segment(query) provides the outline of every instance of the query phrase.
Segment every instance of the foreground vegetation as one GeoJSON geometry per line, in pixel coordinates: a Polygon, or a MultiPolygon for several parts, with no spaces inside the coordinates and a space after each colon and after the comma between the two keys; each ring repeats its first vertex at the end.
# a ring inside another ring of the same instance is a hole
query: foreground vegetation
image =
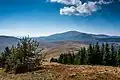
{"type": "Polygon", "coordinates": [[[48,63],[46,64],[41,66],[41,68],[39,70],[25,73],[19,74],[14,74],[0,73],[0,79],[3,80],[120,80],[120,68],[116,67],[104,66],[98,66],[82,65],[65,65],[54,63],[48,63]]]}
{"type": "Polygon", "coordinates": [[[92,45],[90,44],[88,48],[84,48],[86,47],[81,48],[77,54],[71,53],[65,54],[61,54],[59,58],[57,59],[52,58],[51,61],[52,62],[56,62],[64,64],[70,64],[85,65],[98,65],[113,66],[120,66],[120,48],[115,48],[117,47],[112,44],[111,45],[106,43],[105,45],[104,42],[101,46],[99,43],[97,43],[92,45]]]}
{"type": "Polygon", "coordinates": [[[4,51],[4,53],[3,51],[0,55],[0,67],[2,68],[7,72],[19,73],[22,72],[29,71],[39,66],[40,64],[41,66],[42,56],[43,55],[39,54],[41,50],[38,49],[39,43],[37,41],[33,40],[32,39],[28,37],[25,37],[21,39],[20,40],[17,45],[18,46],[12,46],[12,48],[6,47],[4,51]]]}
{"type": "Polygon", "coordinates": [[[0,68],[1,66],[0,75],[0,79],[3,80],[57,80],[55,79],[62,80],[120,80],[120,68],[118,67],[109,67],[112,66],[119,66],[120,64],[120,49],[115,47],[113,44],[110,45],[106,43],[101,45],[97,43],[95,45],[91,45],[91,43],[88,48],[81,48],[78,53],[75,53],[61,54],[59,58],[57,59],[53,58],[52,57],[51,62],[59,62],[57,63],[50,63],[46,62],[42,63],[45,56],[39,53],[43,50],[41,49],[39,49],[39,43],[36,41],[27,37],[25,37],[21,39],[20,40],[16,46],[12,46],[11,48],[7,47],[5,49],[0,55],[0,68]],[[5,72],[14,73],[23,73],[21,74],[9,74],[5,72]],[[105,66],[91,66],[93,65],[107,65],[105,66]],[[75,64],[73,65],[65,65],[67,64],[75,64]]]}

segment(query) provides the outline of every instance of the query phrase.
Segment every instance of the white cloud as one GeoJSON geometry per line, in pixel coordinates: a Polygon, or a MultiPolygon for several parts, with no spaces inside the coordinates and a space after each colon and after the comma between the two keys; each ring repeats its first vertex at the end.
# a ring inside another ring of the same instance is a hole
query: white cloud
{"type": "Polygon", "coordinates": [[[89,3],[85,3],[81,5],[80,5],[77,7],[76,8],[79,13],[82,14],[86,13],[87,14],[91,14],[91,12],[97,11],[98,7],[97,8],[96,2],[87,2],[89,3]]]}
{"type": "Polygon", "coordinates": [[[62,8],[60,8],[60,14],[63,15],[90,15],[94,12],[95,12],[100,9],[100,6],[104,4],[108,4],[112,3],[112,0],[108,1],[109,2],[102,0],[96,1],[94,2],[90,1],[83,3],[79,0],[50,0],[50,2],[54,2],[63,4],[68,5],[66,7],[62,8]]]}
{"type": "Polygon", "coordinates": [[[96,2],[87,2],[89,3],[85,3],[75,7],[76,6],[65,7],[60,9],[60,14],[63,15],[91,15],[91,13],[97,11],[98,9],[98,5],[97,7],[96,2]]]}
{"type": "Polygon", "coordinates": [[[76,8],[73,6],[69,7],[65,7],[60,9],[60,14],[63,15],[71,15],[75,13],[76,12],[76,8]]]}
{"type": "Polygon", "coordinates": [[[81,1],[79,0],[48,0],[51,2],[55,2],[68,5],[77,5],[81,4],[81,1]]]}
{"type": "Polygon", "coordinates": [[[109,4],[113,2],[113,0],[106,1],[102,0],[100,0],[96,3],[101,5],[104,4],[109,4]]]}

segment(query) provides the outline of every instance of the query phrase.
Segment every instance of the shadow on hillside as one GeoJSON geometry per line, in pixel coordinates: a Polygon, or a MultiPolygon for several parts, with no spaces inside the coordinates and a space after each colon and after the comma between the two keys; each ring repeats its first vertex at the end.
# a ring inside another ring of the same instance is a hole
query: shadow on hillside
{"type": "Polygon", "coordinates": [[[42,67],[35,67],[37,68],[29,69],[30,70],[24,69],[26,68],[16,70],[15,74],[20,74],[30,72],[41,70],[44,68],[42,67]]]}

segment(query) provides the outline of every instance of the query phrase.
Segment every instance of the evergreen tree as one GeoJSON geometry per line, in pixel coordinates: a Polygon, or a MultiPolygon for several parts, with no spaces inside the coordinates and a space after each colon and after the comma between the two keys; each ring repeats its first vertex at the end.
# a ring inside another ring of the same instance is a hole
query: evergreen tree
{"type": "Polygon", "coordinates": [[[9,47],[6,47],[4,51],[4,52],[1,53],[1,66],[4,67],[6,66],[7,60],[9,57],[11,53],[9,47]]]}
{"type": "Polygon", "coordinates": [[[24,71],[23,72],[26,70],[29,70],[34,68],[40,65],[40,61],[41,63],[43,59],[41,58],[43,58],[42,55],[38,54],[40,53],[40,50],[38,50],[39,43],[36,41],[35,41],[28,37],[23,37],[25,38],[20,39],[19,44],[18,42],[17,46],[14,47],[13,45],[11,49],[10,49],[7,47],[6,47],[4,52],[1,54],[1,59],[4,60],[4,62],[2,61],[1,65],[2,64],[3,66],[1,67],[5,68],[6,71],[12,71],[17,72],[22,71],[20,72],[24,71]]]}
{"type": "Polygon", "coordinates": [[[88,54],[87,52],[88,56],[88,62],[87,60],[88,64],[92,64],[93,60],[93,48],[91,44],[90,44],[87,50],[88,54]]]}
{"type": "Polygon", "coordinates": [[[66,54],[61,54],[58,60],[58,62],[65,64],[71,64],[84,65],[84,64],[97,65],[95,64],[102,65],[113,66],[120,65],[120,49],[116,51],[114,45],[113,47],[113,43],[110,48],[109,44],[105,43],[107,44],[102,43],[104,44],[100,45],[99,44],[99,43],[94,44],[96,45],[92,45],[90,44],[87,49],[84,47],[80,49],[78,53],[74,54],[75,53],[71,54],[72,53],[66,54]]]}
{"type": "Polygon", "coordinates": [[[63,54],[62,64],[63,62],[63,64],[67,64],[67,59],[68,61],[67,54],[63,54]]]}
{"type": "Polygon", "coordinates": [[[111,61],[110,65],[115,66],[117,63],[116,57],[117,55],[114,47],[112,43],[111,48],[111,61]]]}
{"type": "Polygon", "coordinates": [[[120,47],[117,52],[116,61],[117,59],[117,65],[120,66],[120,47]]]}
{"type": "Polygon", "coordinates": [[[51,58],[50,62],[57,62],[58,60],[54,58],[51,58]]]}
{"type": "Polygon", "coordinates": [[[104,62],[105,60],[105,65],[110,65],[111,61],[111,56],[110,51],[109,44],[106,43],[105,48],[105,57],[104,62]]]}
{"type": "Polygon", "coordinates": [[[103,42],[100,50],[100,63],[101,65],[105,65],[105,60],[104,62],[105,58],[105,46],[103,42]]]}
{"type": "Polygon", "coordinates": [[[67,56],[67,62],[68,64],[72,64],[72,56],[70,52],[67,56]]]}
{"type": "Polygon", "coordinates": [[[72,52],[71,63],[72,64],[74,64],[75,56],[74,52],[73,54],[72,52]]]}
{"type": "Polygon", "coordinates": [[[74,59],[74,64],[78,65],[82,64],[81,63],[80,59],[81,61],[81,55],[80,57],[81,51],[79,51],[76,55],[74,59]]]}
{"type": "Polygon", "coordinates": [[[63,59],[63,54],[61,54],[58,60],[59,63],[62,63],[63,59]]]}
{"type": "Polygon", "coordinates": [[[100,64],[101,62],[101,61],[100,57],[101,59],[100,54],[100,50],[98,42],[97,42],[95,46],[94,47],[94,55],[96,56],[93,57],[94,61],[94,64],[100,64]]]}
{"type": "Polygon", "coordinates": [[[83,48],[81,48],[81,61],[80,59],[81,63],[80,61],[81,65],[86,64],[87,64],[87,56],[85,47],[83,48]]]}

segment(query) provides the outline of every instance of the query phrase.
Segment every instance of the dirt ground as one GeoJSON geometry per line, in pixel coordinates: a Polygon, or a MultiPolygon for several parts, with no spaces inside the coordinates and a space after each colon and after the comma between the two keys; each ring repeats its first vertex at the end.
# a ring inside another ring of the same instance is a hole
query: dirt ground
{"type": "Polygon", "coordinates": [[[44,65],[39,68],[40,69],[35,71],[19,74],[9,74],[2,72],[0,72],[0,80],[120,80],[120,68],[118,67],[102,66],[98,66],[82,65],[66,65],[55,63],[46,63],[48,62],[44,63],[44,65]]]}

